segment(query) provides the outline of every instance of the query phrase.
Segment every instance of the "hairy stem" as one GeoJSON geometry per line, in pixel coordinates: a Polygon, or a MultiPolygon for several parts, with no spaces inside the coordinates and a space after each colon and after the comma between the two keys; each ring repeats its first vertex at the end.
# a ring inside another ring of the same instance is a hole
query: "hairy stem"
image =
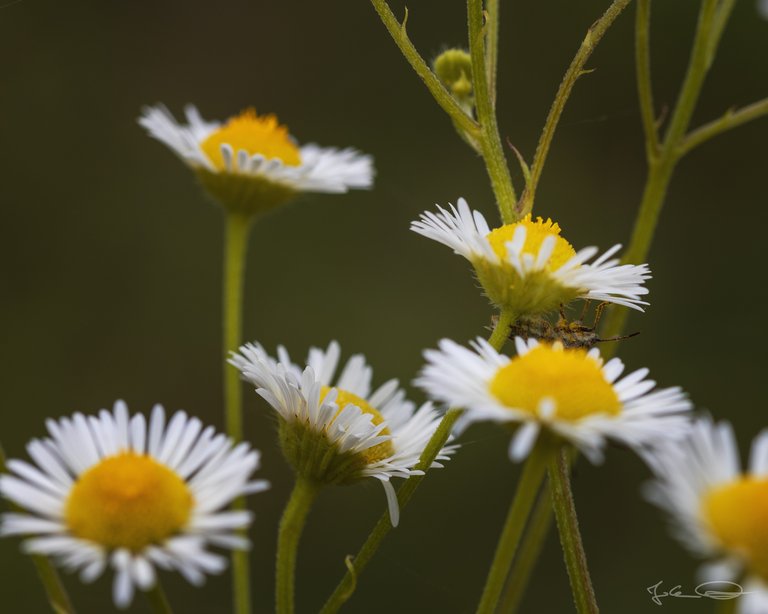
{"type": "Polygon", "coordinates": [[[559,532],[562,548],[571,586],[576,609],[579,614],[595,614],[599,612],[593,588],[579,529],[577,516],[570,481],[570,471],[569,454],[566,449],[562,449],[555,459],[551,463],[549,469],[549,477],[552,495],[552,502],[559,532]]]}
{"type": "Polygon", "coordinates": [[[646,156],[649,161],[657,159],[659,148],[658,131],[653,100],[650,61],[650,47],[649,43],[650,29],[650,14],[651,0],[638,0],[636,15],[635,34],[635,49],[636,79],[641,117],[645,138],[646,156]]]}
{"type": "Polygon", "coordinates": [[[533,504],[546,474],[547,466],[554,451],[553,444],[547,437],[541,436],[526,462],[500,536],[495,554],[477,610],[477,614],[494,614],[507,576],[533,504]]]}
{"type": "Polygon", "coordinates": [[[533,572],[550,529],[553,513],[551,498],[551,491],[548,483],[545,483],[540,492],[535,506],[530,516],[530,520],[507,579],[500,604],[499,611],[508,614],[516,612],[524,595],[526,587],[533,572]]]}
{"type": "MultiPolygon", "coordinates": [[[[224,261],[222,294],[224,373],[224,397],[227,434],[236,441],[241,441],[243,432],[242,419],[242,389],[238,371],[229,364],[226,359],[229,352],[237,351],[242,341],[243,281],[248,239],[252,218],[235,212],[226,211],[225,216],[224,261]]],[[[250,614],[251,608],[249,556],[247,551],[233,551],[231,556],[232,562],[234,610],[235,614],[250,614]]],[[[239,510],[246,509],[245,499],[241,497],[233,501],[233,508],[239,510]]]]}
{"type": "Polygon", "coordinates": [[[487,43],[486,56],[486,77],[489,91],[491,95],[491,105],[495,110],[497,87],[497,70],[499,38],[499,0],[487,0],[486,5],[486,39],[487,43]]]}
{"type": "Polygon", "coordinates": [[[467,0],[469,46],[472,66],[473,88],[477,115],[480,128],[479,147],[487,169],[502,220],[506,224],[515,222],[519,217],[515,211],[517,198],[512,182],[506,157],[501,143],[495,111],[495,90],[491,90],[491,83],[495,84],[495,75],[492,82],[488,77],[489,73],[488,67],[491,62],[495,69],[495,59],[498,45],[497,24],[495,19],[487,25],[494,34],[487,38],[483,18],[483,0],[467,0]]]}
{"type": "Polygon", "coordinates": [[[579,77],[585,74],[584,66],[605,33],[619,15],[632,0],[614,0],[604,14],[591,26],[570,65],[560,85],[550,110],[540,137],[531,167],[530,178],[523,195],[517,206],[517,217],[522,217],[532,211],[536,191],[555,131],[567,101],[579,77]]]}
{"type": "Polygon", "coordinates": [[[309,511],[320,490],[319,486],[298,476],[296,483],[283,513],[279,528],[276,567],[276,614],[293,614],[294,610],[295,582],[295,572],[298,546],[309,511]]]}
{"type": "Polygon", "coordinates": [[[729,110],[723,116],[692,131],[683,139],[678,148],[678,156],[681,157],[708,140],[722,133],[768,114],[768,97],[737,110],[729,110]]]}

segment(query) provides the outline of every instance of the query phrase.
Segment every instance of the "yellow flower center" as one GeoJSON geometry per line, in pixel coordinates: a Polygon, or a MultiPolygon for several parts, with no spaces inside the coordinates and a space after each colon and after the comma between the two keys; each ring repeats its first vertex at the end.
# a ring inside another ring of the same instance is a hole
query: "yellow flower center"
{"type": "Polygon", "coordinates": [[[179,531],[188,521],[193,504],[193,498],[185,482],[173,471],[148,456],[126,452],[106,458],[82,474],[73,487],[65,506],[65,522],[73,535],[112,548],[127,548],[133,551],[139,551],[151,544],[161,542],[179,531]]]}
{"type": "Polygon", "coordinates": [[[743,477],[734,482],[714,488],[702,500],[702,511],[723,548],[731,552],[737,553],[744,557],[751,571],[768,581],[768,478],[743,477]]]}
{"type": "MultiPolygon", "coordinates": [[[[335,420],[341,412],[347,405],[351,404],[358,407],[362,412],[371,416],[373,425],[378,425],[385,421],[383,416],[373,407],[366,401],[357,395],[341,389],[337,389],[338,394],[336,401],[339,409],[334,419],[335,420]]],[[[367,464],[371,464],[392,456],[395,452],[391,440],[387,440],[361,452],[367,464]]],[[[324,399],[331,388],[323,386],[321,390],[320,401],[324,399]]],[[[386,426],[380,433],[380,435],[391,435],[390,431],[386,426]]]]}
{"type": "Polygon", "coordinates": [[[236,117],[229,119],[227,123],[209,135],[201,144],[202,150],[217,170],[222,171],[226,169],[221,149],[222,144],[230,144],[236,156],[239,150],[245,150],[251,155],[259,154],[268,159],[278,158],[286,165],[297,166],[301,164],[300,152],[297,146],[290,138],[286,127],[279,124],[275,115],[258,116],[253,109],[248,109],[236,117]]]}
{"type": "Polygon", "coordinates": [[[611,384],[605,379],[600,365],[583,350],[565,350],[560,346],[540,345],[523,355],[516,357],[507,365],[499,369],[490,383],[490,392],[505,405],[537,415],[541,400],[549,397],[555,404],[555,417],[562,420],[576,421],[593,414],[618,415],[621,410],[621,403],[611,384]]]}
{"type": "Polygon", "coordinates": [[[487,238],[498,257],[505,261],[507,254],[506,244],[512,240],[517,228],[523,226],[526,230],[526,236],[522,252],[536,257],[545,238],[551,235],[556,237],[555,247],[545,268],[549,271],[555,271],[576,254],[575,250],[560,234],[561,230],[558,224],[553,222],[549,218],[545,221],[539,216],[534,223],[529,214],[519,222],[502,226],[493,230],[488,234],[487,238]]]}

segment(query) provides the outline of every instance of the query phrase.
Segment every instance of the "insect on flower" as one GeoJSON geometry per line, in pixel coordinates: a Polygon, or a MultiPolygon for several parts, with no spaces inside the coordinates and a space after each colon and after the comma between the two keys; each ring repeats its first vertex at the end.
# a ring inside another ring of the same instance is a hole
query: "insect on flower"
{"type": "MultiPolygon", "coordinates": [[[[560,316],[555,324],[543,316],[521,319],[511,325],[509,332],[509,339],[514,340],[516,336],[525,339],[535,339],[549,343],[560,342],[567,349],[591,349],[599,343],[617,341],[637,336],[639,332],[627,335],[604,338],[599,337],[597,329],[604,310],[609,303],[605,302],[599,304],[596,309],[594,321],[591,327],[583,323],[589,303],[588,300],[581,315],[578,320],[568,321],[562,304],[559,311],[560,316]]],[[[497,325],[498,316],[494,315],[492,319],[493,328],[497,325]]]]}

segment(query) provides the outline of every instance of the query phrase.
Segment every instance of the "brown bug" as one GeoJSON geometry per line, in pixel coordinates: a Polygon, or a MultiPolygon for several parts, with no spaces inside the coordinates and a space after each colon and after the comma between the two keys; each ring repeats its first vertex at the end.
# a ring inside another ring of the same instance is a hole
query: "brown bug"
{"type": "MultiPolygon", "coordinates": [[[[590,349],[599,343],[622,340],[636,336],[639,332],[626,335],[607,338],[600,338],[596,330],[599,324],[603,311],[608,304],[607,302],[600,303],[596,309],[594,321],[591,327],[582,322],[588,306],[588,300],[581,317],[577,320],[569,321],[566,317],[563,307],[560,308],[560,317],[554,324],[545,317],[536,317],[519,320],[510,327],[509,338],[521,337],[526,340],[532,338],[549,343],[560,342],[566,349],[590,349]]],[[[493,316],[492,321],[495,327],[498,321],[498,316],[493,316]]]]}

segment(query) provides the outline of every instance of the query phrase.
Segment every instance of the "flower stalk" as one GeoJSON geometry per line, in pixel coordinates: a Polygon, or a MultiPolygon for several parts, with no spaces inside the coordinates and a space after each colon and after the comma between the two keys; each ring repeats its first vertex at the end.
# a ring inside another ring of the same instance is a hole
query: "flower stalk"
{"type": "Polygon", "coordinates": [[[501,143],[495,111],[495,79],[498,38],[498,7],[496,2],[487,14],[487,21],[484,25],[483,0],[467,0],[468,32],[476,110],[480,131],[478,142],[494,192],[501,217],[505,224],[513,223],[520,218],[515,211],[517,197],[512,183],[508,165],[501,143]],[[486,37],[486,28],[490,35],[486,37]]]}
{"type": "MultiPolygon", "coordinates": [[[[226,359],[229,352],[237,350],[242,340],[243,282],[248,239],[253,217],[240,212],[225,210],[223,293],[222,310],[223,314],[224,388],[225,415],[227,434],[236,442],[242,441],[243,433],[242,402],[242,388],[238,371],[229,365],[226,359]]],[[[234,609],[235,614],[250,614],[251,606],[249,556],[247,551],[234,550],[231,556],[232,564],[234,609]]],[[[233,502],[233,509],[239,510],[247,509],[244,497],[240,497],[233,502]]]]}
{"type": "Polygon", "coordinates": [[[173,610],[158,579],[154,586],[145,593],[153,612],[157,614],[173,614],[173,610]]]}
{"type": "Polygon", "coordinates": [[[574,601],[578,614],[597,614],[599,610],[594,592],[578,525],[578,520],[570,482],[570,466],[568,449],[563,448],[550,463],[548,470],[552,496],[552,500],[563,552],[572,590],[574,601]]]}
{"type": "Polygon", "coordinates": [[[320,485],[298,476],[296,482],[282,516],[279,529],[276,565],[276,614],[293,614],[295,607],[294,599],[295,595],[295,574],[298,546],[308,514],[320,490],[320,485]]]}
{"type": "Polygon", "coordinates": [[[494,614],[506,579],[529,515],[547,471],[548,466],[555,450],[554,444],[549,438],[541,436],[526,462],[500,536],[495,554],[477,610],[477,614],[494,614]]]}

